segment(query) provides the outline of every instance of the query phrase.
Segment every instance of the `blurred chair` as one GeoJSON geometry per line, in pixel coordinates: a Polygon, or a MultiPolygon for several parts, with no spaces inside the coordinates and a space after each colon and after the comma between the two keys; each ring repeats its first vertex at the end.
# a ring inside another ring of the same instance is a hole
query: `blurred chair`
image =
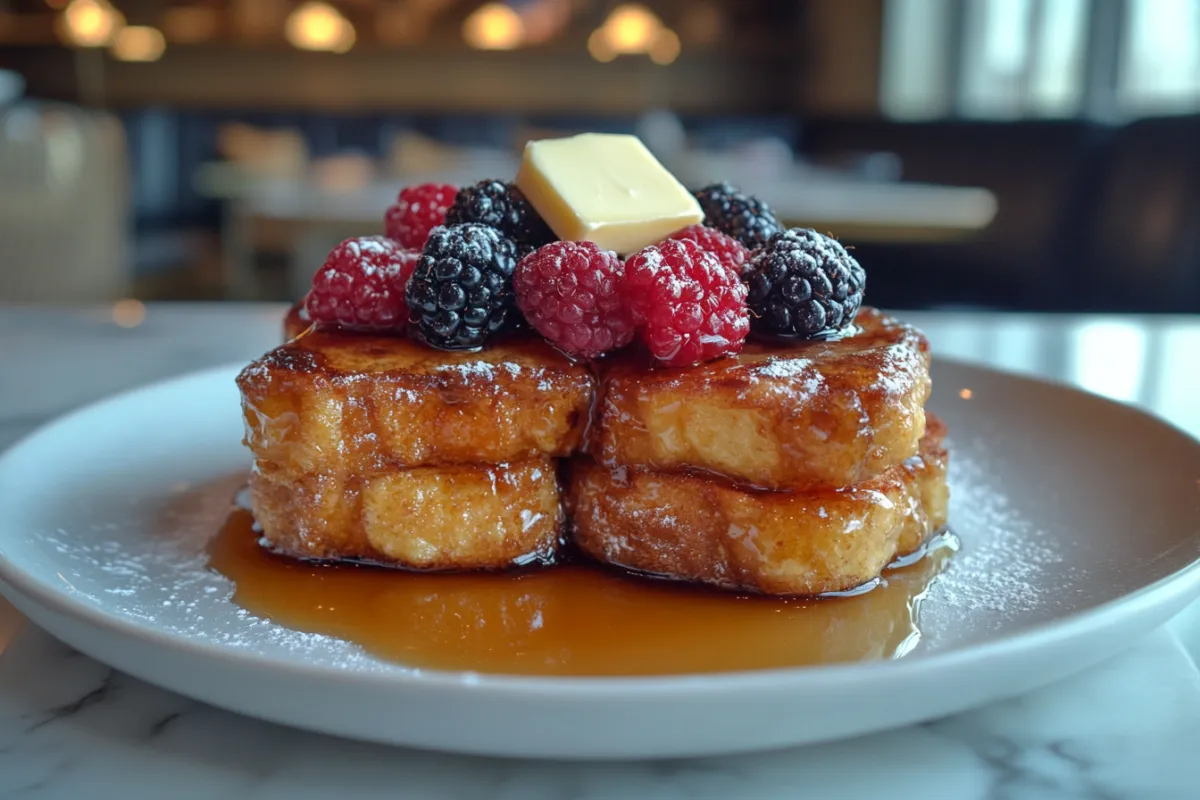
{"type": "Polygon", "coordinates": [[[1068,308],[1076,300],[1072,289],[1078,278],[1080,238],[1085,228],[1087,205],[1111,130],[1086,121],[1034,120],[994,122],[961,120],[909,123],[882,120],[816,120],[804,130],[803,151],[819,163],[847,164],[878,154],[891,154],[903,180],[982,187],[991,190],[999,202],[996,217],[988,228],[967,242],[934,245],[912,244],[861,246],[860,256],[884,267],[871,274],[878,288],[887,292],[875,301],[904,306],[955,303],[1042,308],[1068,308]]]}
{"type": "Polygon", "coordinates": [[[130,217],[127,164],[124,137],[119,121],[109,115],[66,106],[26,102],[0,108],[0,248],[0,301],[43,302],[105,302],[127,294],[131,273],[127,252],[130,217]]]}
{"type": "Polygon", "coordinates": [[[1200,146],[1200,115],[1142,119],[1120,130],[1111,144],[1109,157],[1092,207],[1086,237],[1079,248],[1086,262],[1087,275],[1078,283],[1092,309],[1200,312],[1200,146]]]}

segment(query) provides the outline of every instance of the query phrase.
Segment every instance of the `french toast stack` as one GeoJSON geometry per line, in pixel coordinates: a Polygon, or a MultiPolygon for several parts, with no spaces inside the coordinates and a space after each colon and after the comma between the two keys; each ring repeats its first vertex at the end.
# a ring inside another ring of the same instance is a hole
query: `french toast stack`
{"type": "Polygon", "coordinates": [[[869,308],[859,312],[854,333],[838,339],[790,344],[750,344],[736,357],[685,368],[658,369],[636,354],[597,362],[591,371],[533,337],[513,337],[474,353],[437,351],[403,338],[311,329],[292,312],[284,325],[291,340],[248,368],[239,379],[255,470],[251,479],[254,507],[270,547],[303,558],[369,561],[416,569],[498,568],[553,559],[565,530],[581,552],[602,563],[653,575],[771,594],[810,595],[850,590],[874,579],[888,563],[917,549],[947,521],[945,427],[923,409],[930,390],[928,343],[918,330],[869,308]],[[571,456],[563,480],[568,520],[560,504],[557,459],[571,456]]]}
{"type": "Polygon", "coordinates": [[[850,590],[875,578],[890,561],[916,550],[946,521],[944,426],[923,411],[930,389],[928,344],[921,333],[872,309],[864,309],[857,318],[858,332],[841,339],[788,346],[751,344],[737,357],[679,370],[648,370],[636,363],[621,360],[602,374],[589,455],[573,460],[568,489],[574,542],[592,558],[635,571],[763,593],[807,595],[850,590]]]}
{"type": "Polygon", "coordinates": [[[688,192],[634,136],[589,134],[528,144],[515,184],[491,179],[461,188],[431,184],[404,188],[385,216],[386,236],[353,238],[336,246],[316,275],[306,301],[285,318],[286,341],[239,375],[248,444],[255,458],[250,497],[267,546],[301,558],[357,560],[423,570],[492,569],[554,560],[565,540],[595,561],[646,574],[768,594],[811,595],[848,591],[873,581],[895,559],[916,552],[947,519],[945,427],[924,411],[930,388],[929,344],[918,330],[863,305],[866,271],[839,242],[810,229],[785,229],[765,203],[724,182],[688,192]]]}
{"type": "Polygon", "coordinates": [[[480,352],[443,352],[401,338],[312,329],[267,354],[239,375],[248,444],[255,458],[250,484],[252,503],[266,543],[276,551],[302,558],[370,561],[414,569],[491,569],[552,559],[564,528],[555,460],[579,449],[594,391],[592,375],[537,338],[495,344],[480,352]]]}

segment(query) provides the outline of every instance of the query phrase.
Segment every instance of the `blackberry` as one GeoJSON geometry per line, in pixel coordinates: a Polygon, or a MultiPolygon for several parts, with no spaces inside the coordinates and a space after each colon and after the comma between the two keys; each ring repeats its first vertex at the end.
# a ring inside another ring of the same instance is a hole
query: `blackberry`
{"type": "Polygon", "coordinates": [[[497,180],[487,180],[460,189],[454,202],[447,213],[446,220],[447,225],[471,223],[479,223],[496,229],[515,242],[520,257],[557,238],[545,222],[515,185],[497,180]]]}
{"type": "Polygon", "coordinates": [[[748,261],[742,277],[749,287],[748,301],[753,327],[756,333],[789,338],[817,338],[834,333],[852,322],[862,304],[866,275],[860,264],[835,240],[808,229],[791,229],[775,234],[748,261]]]}
{"type": "Polygon", "coordinates": [[[514,243],[495,229],[481,224],[471,223],[434,228],[406,288],[406,299],[410,310],[409,325],[412,333],[432,346],[443,349],[476,349],[482,346],[489,335],[501,329],[514,306],[512,276],[516,262],[516,249],[514,243]]]}
{"type": "Polygon", "coordinates": [[[759,199],[741,192],[727,182],[710,185],[693,193],[705,214],[704,224],[720,231],[742,242],[747,248],[754,249],[763,245],[773,235],[782,229],[772,210],[759,199]]]}

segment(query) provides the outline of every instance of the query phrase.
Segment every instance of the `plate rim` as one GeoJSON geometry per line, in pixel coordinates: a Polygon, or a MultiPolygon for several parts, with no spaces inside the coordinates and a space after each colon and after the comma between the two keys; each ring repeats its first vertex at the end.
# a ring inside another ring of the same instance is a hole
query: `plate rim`
{"type": "MultiPolygon", "coordinates": [[[[645,676],[542,676],[415,668],[380,660],[385,670],[369,670],[274,657],[174,633],[108,613],[75,597],[70,591],[35,577],[7,556],[2,546],[6,523],[0,523],[0,588],[18,592],[30,602],[103,631],[107,628],[189,656],[232,662],[231,666],[273,669],[294,677],[335,681],[378,687],[440,688],[475,693],[500,693],[518,698],[594,700],[633,699],[643,696],[684,700],[717,692],[725,694],[802,686],[811,690],[868,680],[885,671],[891,681],[918,680],[921,674],[957,669],[998,656],[1014,657],[1059,641],[1067,641],[1115,624],[1112,618],[1123,619],[1187,594],[1200,595],[1200,557],[1165,577],[1099,604],[984,641],[918,657],[753,670],[645,676]]],[[[54,429],[107,407],[118,406],[140,395],[169,390],[177,384],[231,379],[246,366],[237,361],[146,383],[100,398],[46,421],[0,452],[0,475],[54,429]]],[[[934,370],[939,364],[1075,394],[1160,426],[1200,451],[1200,440],[1157,414],[1062,381],[1021,373],[966,360],[934,356],[934,370]]],[[[1200,537],[1200,526],[1192,535],[1200,537]]]]}

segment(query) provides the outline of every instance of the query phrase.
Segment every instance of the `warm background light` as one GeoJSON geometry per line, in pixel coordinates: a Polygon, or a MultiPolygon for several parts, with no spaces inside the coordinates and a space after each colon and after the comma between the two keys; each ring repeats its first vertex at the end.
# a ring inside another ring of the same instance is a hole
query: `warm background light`
{"type": "Polygon", "coordinates": [[[679,36],[669,28],[662,28],[649,51],[649,58],[655,63],[661,65],[669,65],[677,59],[681,51],[681,44],[679,36]]]}
{"type": "Polygon", "coordinates": [[[158,60],[164,53],[166,44],[163,34],[155,28],[147,26],[128,26],[119,31],[115,38],[111,49],[113,56],[122,61],[151,62],[158,60]]]}
{"type": "Polygon", "coordinates": [[[635,54],[648,52],[658,37],[662,24],[658,17],[646,7],[638,4],[624,4],[614,9],[602,27],[609,46],[617,54],[635,54]]]}
{"type": "Polygon", "coordinates": [[[57,21],[59,34],[67,43],[81,47],[102,47],[109,44],[124,24],[124,19],[106,0],[71,0],[57,21]]]}
{"type": "Polygon", "coordinates": [[[346,53],[353,47],[356,41],[356,32],[352,24],[347,20],[343,20],[338,39],[333,44],[330,50],[336,53],[346,53]]]}
{"type": "Polygon", "coordinates": [[[145,320],[146,309],[143,303],[135,299],[120,299],[112,305],[112,313],[113,321],[119,326],[125,328],[135,328],[145,320]]]}
{"type": "Polygon", "coordinates": [[[616,58],[617,54],[611,47],[603,29],[598,27],[590,36],[588,40],[588,49],[591,56],[597,61],[603,63],[611,62],[616,58]]]}
{"type": "Polygon", "coordinates": [[[352,24],[333,7],[323,2],[306,2],[297,8],[288,16],[285,27],[285,35],[289,43],[300,49],[344,53],[351,49],[356,39],[356,34],[352,24]]]}
{"type": "Polygon", "coordinates": [[[631,3],[619,5],[589,37],[588,48],[590,55],[599,62],[610,62],[620,55],[646,54],[656,64],[665,65],[673,63],[681,53],[681,40],[676,32],[664,26],[659,18],[646,6],[631,3]]]}
{"type": "Polygon", "coordinates": [[[467,44],[476,49],[491,50],[510,50],[520,46],[524,38],[524,26],[521,18],[514,9],[502,2],[483,5],[467,17],[463,24],[463,37],[467,44]]]}

